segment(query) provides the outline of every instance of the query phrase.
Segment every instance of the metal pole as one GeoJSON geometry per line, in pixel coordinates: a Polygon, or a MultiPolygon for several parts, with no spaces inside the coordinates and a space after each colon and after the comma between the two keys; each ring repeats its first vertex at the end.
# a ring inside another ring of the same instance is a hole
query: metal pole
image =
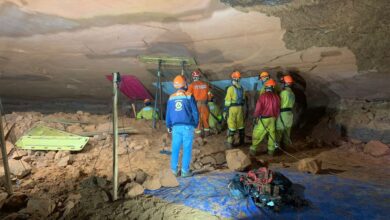
{"type": "Polygon", "coordinates": [[[117,155],[118,149],[118,121],[117,108],[118,96],[118,92],[117,87],[118,89],[118,84],[120,81],[120,76],[118,72],[114,72],[116,73],[113,73],[113,137],[114,135],[113,142],[113,201],[117,200],[118,196],[117,192],[118,186],[118,153],[117,155]]]}
{"type": "Polygon", "coordinates": [[[13,193],[11,180],[10,175],[10,171],[8,161],[8,156],[6,150],[6,142],[5,142],[3,126],[2,119],[2,113],[0,108],[0,133],[1,149],[3,162],[5,175],[6,179],[6,185],[7,191],[10,195],[11,194],[13,193]]]}
{"type": "Polygon", "coordinates": [[[163,118],[162,109],[162,90],[161,75],[161,63],[159,63],[158,72],[158,76],[159,92],[159,102],[160,110],[159,108],[160,114],[160,120],[164,119],[163,118]]]}
{"type": "Polygon", "coordinates": [[[156,128],[156,114],[158,98],[159,85],[160,73],[161,65],[162,61],[160,59],[158,62],[158,67],[157,76],[158,78],[156,88],[155,95],[155,99],[153,115],[153,128],[156,128]]]}

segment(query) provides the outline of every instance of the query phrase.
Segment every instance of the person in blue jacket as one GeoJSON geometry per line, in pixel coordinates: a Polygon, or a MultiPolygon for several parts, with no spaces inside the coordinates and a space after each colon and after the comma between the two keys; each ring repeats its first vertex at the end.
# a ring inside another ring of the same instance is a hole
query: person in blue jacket
{"type": "Polygon", "coordinates": [[[199,115],[196,102],[192,94],[186,91],[187,87],[186,79],[183,76],[179,75],[174,78],[173,84],[177,91],[170,96],[167,104],[166,119],[166,125],[169,133],[172,133],[172,144],[171,165],[171,169],[175,176],[179,176],[178,168],[178,164],[180,149],[183,146],[181,173],[182,178],[192,176],[192,172],[190,170],[190,166],[192,154],[192,147],[194,135],[194,129],[197,127],[199,119],[199,115]]]}

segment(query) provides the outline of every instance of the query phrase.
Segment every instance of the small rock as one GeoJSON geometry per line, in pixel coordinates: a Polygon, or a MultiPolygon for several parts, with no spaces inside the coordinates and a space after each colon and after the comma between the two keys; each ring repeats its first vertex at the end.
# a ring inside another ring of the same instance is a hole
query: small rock
{"type": "Polygon", "coordinates": [[[22,150],[16,149],[13,154],[11,158],[17,160],[23,159],[21,158],[28,155],[28,152],[24,150],[22,150]]]}
{"type": "Polygon", "coordinates": [[[119,174],[118,181],[119,185],[121,185],[128,182],[129,181],[129,177],[124,173],[120,172],[119,174]]]}
{"type": "Polygon", "coordinates": [[[127,198],[134,198],[138,196],[143,194],[144,192],[144,188],[139,184],[135,182],[131,182],[131,183],[126,184],[125,189],[127,192],[125,196],[127,198]]]}
{"type": "Polygon", "coordinates": [[[214,155],[213,156],[216,161],[217,166],[218,165],[221,165],[226,163],[226,160],[225,153],[221,152],[219,153],[218,153],[214,155]]]}
{"type": "Polygon", "coordinates": [[[72,166],[68,166],[69,170],[68,171],[71,178],[75,181],[79,179],[81,175],[81,172],[79,168],[77,167],[72,166]]]}
{"type": "Polygon", "coordinates": [[[200,162],[204,165],[208,164],[212,165],[216,165],[217,163],[217,162],[214,157],[207,155],[209,156],[205,156],[200,159],[200,162]]]}
{"type": "Polygon", "coordinates": [[[33,157],[29,156],[25,156],[27,157],[23,157],[22,160],[27,163],[29,163],[33,161],[33,157]]]}
{"type": "Polygon", "coordinates": [[[147,175],[143,170],[139,169],[138,169],[135,174],[136,174],[135,178],[135,182],[140,183],[138,184],[143,184],[147,177],[147,175]]]}
{"type": "Polygon", "coordinates": [[[363,142],[360,140],[356,139],[352,138],[351,140],[350,138],[350,142],[353,144],[360,144],[363,142]]]}
{"type": "Polygon", "coordinates": [[[56,154],[56,152],[54,151],[48,151],[50,152],[46,153],[45,158],[49,160],[53,160],[55,158],[56,154]]]}
{"type": "Polygon", "coordinates": [[[12,142],[8,141],[6,141],[6,151],[8,156],[9,154],[12,150],[13,148],[14,150],[14,144],[12,142]]]}
{"type": "Polygon", "coordinates": [[[161,188],[160,178],[157,176],[148,176],[143,184],[143,187],[148,190],[156,190],[161,188]]]}
{"type": "Polygon", "coordinates": [[[159,175],[161,186],[164,187],[175,187],[179,186],[179,182],[178,182],[176,177],[174,175],[170,169],[166,169],[161,171],[160,172],[160,177],[159,175]]]}
{"type": "Polygon", "coordinates": [[[300,160],[298,163],[298,170],[302,172],[308,172],[314,174],[318,174],[321,170],[321,168],[322,162],[316,159],[312,158],[307,158],[300,160]]]}
{"type": "Polygon", "coordinates": [[[108,122],[104,123],[102,123],[97,125],[96,130],[96,131],[103,132],[110,132],[112,129],[112,123],[108,122]]]}
{"type": "Polygon", "coordinates": [[[10,172],[14,175],[19,178],[22,178],[31,173],[31,166],[27,163],[21,160],[17,160],[11,159],[9,161],[10,172]]]}
{"type": "Polygon", "coordinates": [[[68,132],[74,134],[79,134],[83,132],[83,130],[78,124],[74,124],[69,126],[68,126],[66,130],[68,132]]]}
{"type": "Polygon", "coordinates": [[[110,199],[107,192],[103,190],[101,192],[101,197],[104,202],[108,202],[110,199]]]}
{"type": "Polygon", "coordinates": [[[57,166],[61,167],[65,167],[73,162],[71,156],[72,155],[67,155],[69,156],[66,156],[62,158],[58,161],[57,166]]]}
{"type": "Polygon", "coordinates": [[[96,125],[87,125],[84,127],[84,131],[87,132],[91,132],[96,130],[96,125]]]}
{"type": "Polygon", "coordinates": [[[387,154],[390,152],[389,147],[389,146],[377,140],[373,140],[369,142],[364,146],[364,152],[369,154],[375,157],[379,157],[387,154]]]}
{"type": "Polygon", "coordinates": [[[57,160],[61,159],[61,158],[66,156],[69,155],[70,155],[70,151],[58,151],[56,154],[54,159],[57,160]]]}
{"type": "Polygon", "coordinates": [[[51,199],[31,198],[30,198],[27,204],[26,212],[31,214],[35,214],[39,216],[40,217],[46,217],[48,216],[53,212],[55,208],[55,204],[51,199]]]}
{"type": "Polygon", "coordinates": [[[79,110],[76,112],[76,114],[81,115],[83,114],[83,111],[79,110]]]}
{"type": "Polygon", "coordinates": [[[28,198],[27,195],[20,193],[14,193],[6,200],[3,206],[3,210],[6,210],[10,212],[14,211],[18,211],[26,207],[28,198]]]}
{"type": "Polygon", "coordinates": [[[226,159],[229,169],[236,171],[242,171],[249,167],[251,165],[251,161],[249,158],[242,150],[238,149],[232,149],[226,151],[226,159]]]}
{"type": "Polygon", "coordinates": [[[45,160],[39,160],[41,161],[37,161],[35,166],[38,168],[43,168],[48,166],[47,161],[45,160]]]}
{"type": "Polygon", "coordinates": [[[99,177],[95,177],[96,182],[99,187],[104,188],[107,184],[107,180],[105,178],[99,177]]]}
{"type": "Polygon", "coordinates": [[[6,201],[8,196],[8,193],[4,192],[0,192],[0,211],[2,207],[6,201]]]}

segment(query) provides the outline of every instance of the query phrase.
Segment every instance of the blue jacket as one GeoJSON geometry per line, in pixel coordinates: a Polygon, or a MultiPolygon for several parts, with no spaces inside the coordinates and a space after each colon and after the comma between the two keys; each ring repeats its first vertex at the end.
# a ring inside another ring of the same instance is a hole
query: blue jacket
{"type": "Polygon", "coordinates": [[[171,128],[175,125],[189,125],[197,127],[199,119],[199,115],[196,102],[192,94],[183,90],[179,90],[170,96],[167,104],[166,119],[166,124],[167,128],[171,128]]]}

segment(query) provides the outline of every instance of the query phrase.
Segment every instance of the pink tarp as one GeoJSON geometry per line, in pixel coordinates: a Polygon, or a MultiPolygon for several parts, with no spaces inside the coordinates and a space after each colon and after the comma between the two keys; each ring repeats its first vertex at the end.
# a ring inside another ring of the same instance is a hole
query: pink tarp
{"type": "MultiPolygon", "coordinates": [[[[119,85],[119,87],[120,91],[130,99],[132,100],[136,100],[153,99],[153,98],[143,85],[138,79],[138,78],[132,75],[121,75],[121,81],[119,85]]],[[[108,75],[106,76],[108,80],[112,81],[112,75],[108,75]]]]}

